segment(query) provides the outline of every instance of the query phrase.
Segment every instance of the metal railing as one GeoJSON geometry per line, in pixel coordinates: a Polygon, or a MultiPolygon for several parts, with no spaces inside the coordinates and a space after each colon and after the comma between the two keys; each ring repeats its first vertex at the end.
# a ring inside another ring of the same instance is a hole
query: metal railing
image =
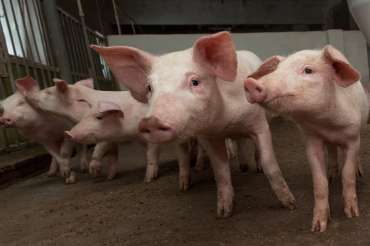
{"type": "MultiPolygon", "coordinates": [[[[0,99],[3,99],[15,92],[14,79],[28,75],[32,76],[39,82],[41,89],[52,85],[52,79],[56,77],[60,77],[61,72],[55,59],[51,43],[49,37],[41,0],[0,0],[0,99]]],[[[102,35],[82,25],[80,21],[63,10],[58,7],[58,11],[68,55],[69,65],[72,72],[73,82],[90,77],[94,77],[99,88],[106,89],[110,89],[115,88],[107,66],[97,54],[92,53],[93,59],[93,64],[89,61],[88,56],[89,48],[84,41],[83,28],[87,28],[88,38],[89,44],[106,44],[106,38],[102,35]]],[[[0,129],[0,152],[7,152],[25,146],[28,141],[24,139],[13,129],[0,129]]]]}

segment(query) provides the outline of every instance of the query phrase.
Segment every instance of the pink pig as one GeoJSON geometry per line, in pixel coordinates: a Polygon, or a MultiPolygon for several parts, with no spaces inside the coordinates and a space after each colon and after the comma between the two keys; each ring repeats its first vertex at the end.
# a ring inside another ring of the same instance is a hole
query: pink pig
{"type": "Polygon", "coordinates": [[[221,32],[216,34],[205,36],[197,40],[192,48],[185,50],[157,56],[132,47],[122,46],[104,47],[92,46],[107,62],[119,83],[126,86],[137,100],[150,104],[145,118],[140,122],[140,132],[149,142],[160,143],[175,140],[179,141],[186,140],[192,137],[197,137],[211,159],[217,185],[217,212],[219,216],[226,217],[232,215],[234,193],[231,180],[230,169],[225,146],[225,138],[230,137],[240,140],[244,137],[250,137],[255,141],[259,154],[262,168],[278,198],[285,207],[294,208],[295,200],[282,175],[274,154],[271,139],[271,135],[265,112],[262,107],[248,103],[244,94],[243,79],[260,65],[261,61],[256,55],[247,51],[235,51],[235,47],[229,32],[221,32]]]}
{"type": "MultiPolygon", "coordinates": [[[[120,99],[118,102],[108,101],[99,101],[96,106],[91,109],[82,120],[69,131],[65,132],[70,136],[72,140],[76,142],[89,144],[101,141],[122,142],[133,140],[138,140],[147,145],[147,168],[145,181],[150,182],[153,178],[157,177],[158,169],[157,161],[159,157],[159,144],[146,143],[144,139],[140,137],[138,126],[140,121],[145,114],[148,108],[147,104],[141,103],[133,98],[128,91],[120,92],[120,99]]],[[[190,183],[190,162],[187,144],[177,144],[177,154],[179,158],[179,184],[181,190],[188,190],[190,183]]]]}
{"type": "MultiPolygon", "coordinates": [[[[65,117],[77,124],[80,121],[93,109],[97,107],[99,101],[110,101],[106,105],[112,105],[116,104],[125,105],[126,114],[127,116],[124,120],[124,125],[122,129],[114,128],[111,125],[100,132],[91,133],[91,135],[97,137],[80,142],[92,143],[96,143],[101,140],[106,142],[100,142],[96,147],[92,156],[92,160],[89,166],[90,173],[97,176],[101,169],[101,160],[106,154],[110,160],[108,171],[108,178],[113,178],[117,172],[118,158],[118,142],[125,140],[135,139],[138,127],[138,123],[145,114],[149,106],[134,99],[128,92],[122,91],[101,91],[93,89],[93,81],[90,79],[81,81],[71,85],[62,80],[54,80],[56,86],[45,89],[36,93],[29,92],[26,95],[28,101],[37,108],[56,115],[65,117]],[[97,136],[105,136],[100,138],[97,136]]],[[[159,150],[157,144],[148,144],[147,153],[148,160],[145,181],[149,182],[156,178],[158,174],[158,160],[159,150]]],[[[190,179],[188,168],[190,168],[188,161],[188,154],[186,149],[181,148],[180,150],[184,151],[179,158],[180,165],[185,165],[184,168],[180,168],[180,187],[185,190],[189,187],[190,179]]],[[[110,115],[108,108],[102,115],[110,115]]],[[[79,137],[75,135],[74,139],[78,141],[79,137]]],[[[90,124],[95,123],[92,120],[90,124]]]]}
{"type": "Polygon", "coordinates": [[[305,136],[307,157],[312,171],[315,203],[313,213],[312,231],[322,232],[326,230],[329,217],[329,192],[325,158],[325,147],[329,154],[329,159],[337,159],[339,150],[343,152],[344,162],[341,169],[343,189],[344,211],[347,217],[355,217],[359,216],[356,188],[356,172],[359,165],[360,131],[361,127],[366,124],[369,108],[365,91],[359,80],[360,76],[359,72],[351,66],[343,54],[328,44],[321,50],[303,50],[286,57],[275,56],[265,61],[258,70],[246,79],[245,86],[247,98],[252,103],[258,103],[281,114],[286,114],[293,118],[301,128],[305,136]]]}
{"type": "Polygon", "coordinates": [[[65,179],[66,183],[75,183],[75,174],[70,169],[70,158],[73,150],[74,144],[67,139],[64,138],[64,131],[70,128],[71,124],[67,120],[60,119],[35,109],[28,104],[22,94],[30,85],[35,91],[39,91],[38,83],[30,77],[26,77],[21,79],[16,80],[16,85],[17,91],[12,95],[5,99],[1,104],[1,108],[0,125],[7,127],[15,127],[23,135],[27,138],[43,145],[52,157],[52,161],[50,167],[48,175],[50,176],[56,174],[59,168],[61,174],[65,179]]]}

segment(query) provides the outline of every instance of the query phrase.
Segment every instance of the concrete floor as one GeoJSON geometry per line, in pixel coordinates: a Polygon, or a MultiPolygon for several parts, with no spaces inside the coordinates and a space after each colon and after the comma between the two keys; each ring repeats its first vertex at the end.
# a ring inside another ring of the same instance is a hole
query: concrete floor
{"type": "MultiPolygon", "coordinates": [[[[209,169],[201,173],[193,173],[193,185],[188,192],[178,192],[177,181],[177,168],[175,162],[167,162],[160,168],[160,178],[151,184],[143,184],[144,171],[141,167],[144,153],[136,146],[123,147],[122,165],[126,167],[117,179],[108,182],[103,179],[93,179],[86,174],[80,174],[78,184],[65,186],[60,178],[47,178],[44,174],[17,183],[0,191],[0,245],[8,246],[19,245],[79,245],[83,246],[102,245],[253,245],[370,245],[370,191],[369,187],[370,171],[368,164],[370,160],[370,126],[362,134],[362,160],[366,174],[358,184],[358,191],[361,217],[349,220],[344,216],[339,179],[330,184],[331,194],[330,200],[332,219],[327,232],[320,234],[310,233],[313,205],[311,175],[304,154],[304,149],[297,129],[290,123],[279,121],[273,125],[273,135],[276,154],[285,176],[297,200],[298,209],[291,211],[282,208],[272,192],[264,175],[253,173],[241,173],[235,166],[232,173],[235,192],[235,212],[230,219],[216,219],[216,192],[212,173],[209,169]]],[[[165,150],[164,159],[169,160],[172,155],[165,150]]]]}

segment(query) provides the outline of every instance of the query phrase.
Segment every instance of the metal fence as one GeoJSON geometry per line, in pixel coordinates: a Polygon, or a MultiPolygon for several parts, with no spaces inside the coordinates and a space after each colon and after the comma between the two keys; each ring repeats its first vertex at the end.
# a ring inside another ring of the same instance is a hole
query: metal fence
{"type": "MultiPolygon", "coordinates": [[[[14,93],[15,89],[14,84],[14,80],[27,75],[31,75],[40,83],[40,87],[44,88],[52,85],[52,79],[55,77],[60,77],[60,69],[56,63],[49,35],[41,2],[41,0],[0,0],[0,98],[2,99],[14,93]]],[[[83,35],[85,27],[77,19],[58,7],[58,11],[68,55],[69,65],[72,72],[73,81],[77,81],[84,78],[90,77],[94,77],[97,82],[97,87],[104,89],[112,89],[114,86],[107,66],[97,54],[91,53],[85,40],[83,35]]],[[[20,136],[15,129],[0,129],[0,152],[8,152],[26,145],[27,141],[20,136]]],[[[87,28],[88,40],[89,44],[106,44],[106,38],[100,34],[92,30],[87,28]]]]}

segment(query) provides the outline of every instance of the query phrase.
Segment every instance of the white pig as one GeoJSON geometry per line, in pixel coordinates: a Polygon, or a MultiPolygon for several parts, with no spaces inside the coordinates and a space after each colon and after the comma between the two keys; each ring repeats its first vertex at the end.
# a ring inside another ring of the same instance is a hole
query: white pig
{"type": "Polygon", "coordinates": [[[22,94],[26,87],[32,85],[32,87],[35,91],[39,90],[38,83],[30,77],[27,77],[16,80],[16,92],[1,102],[1,108],[0,125],[7,127],[15,127],[20,133],[30,140],[37,142],[43,145],[52,157],[52,161],[50,166],[48,176],[55,175],[59,169],[60,173],[65,179],[65,183],[75,183],[75,174],[70,169],[70,159],[74,145],[69,140],[64,138],[64,131],[70,128],[71,126],[67,120],[60,119],[45,113],[34,108],[28,104],[22,94]]]}
{"type": "MultiPolygon", "coordinates": [[[[56,86],[47,88],[36,93],[29,92],[26,95],[28,101],[37,108],[61,116],[65,117],[77,124],[92,108],[96,107],[99,101],[109,100],[110,104],[118,103],[125,106],[127,116],[132,115],[133,117],[128,117],[125,121],[125,128],[130,127],[129,137],[127,133],[113,131],[113,129],[105,128],[101,135],[108,134],[112,139],[108,137],[103,138],[114,143],[105,142],[99,143],[94,152],[92,158],[89,168],[90,172],[95,175],[99,173],[101,169],[101,162],[99,161],[107,152],[112,160],[109,164],[108,178],[112,177],[116,174],[118,161],[118,140],[134,138],[135,132],[135,126],[137,132],[138,123],[145,114],[147,110],[147,105],[135,100],[128,92],[122,91],[101,91],[93,89],[93,80],[87,79],[76,83],[72,85],[63,80],[54,80],[56,86]]],[[[185,190],[189,188],[190,180],[188,149],[181,145],[178,149],[180,172],[179,180],[181,189],[185,190]]],[[[148,160],[145,181],[149,182],[158,177],[158,146],[155,144],[149,144],[147,150],[147,156],[148,160]]],[[[100,139],[90,139],[89,143],[95,143],[100,139]]]]}
{"type": "Polygon", "coordinates": [[[103,47],[97,46],[92,46],[106,61],[114,74],[118,82],[127,87],[136,99],[149,104],[149,109],[145,117],[140,124],[140,132],[149,142],[160,143],[175,140],[180,141],[193,137],[197,137],[211,159],[217,185],[217,214],[223,218],[232,215],[234,193],[231,180],[230,169],[225,146],[225,137],[251,137],[255,142],[260,155],[260,163],[275,193],[284,206],[294,208],[295,200],[282,175],[274,154],[271,139],[271,135],[265,113],[262,107],[248,103],[244,94],[243,79],[257,68],[261,62],[259,58],[251,52],[245,51],[236,52],[231,36],[228,32],[221,32],[216,34],[205,36],[197,40],[192,48],[185,50],[157,56],[132,47],[122,46],[103,47]]]}
{"type": "Polygon", "coordinates": [[[306,149],[306,154],[312,170],[315,203],[313,212],[312,231],[322,232],[326,230],[329,217],[329,192],[325,158],[325,148],[327,148],[330,158],[337,159],[338,149],[344,152],[344,163],[341,169],[343,189],[344,211],[347,217],[354,217],[359,216],[356,188],[356,171],[359,164],[360,132],[361,126],[365,124],[368,116],[368,104],[366,94],[360,80],[360,74],[348,61],[341,52],[328,44],[321,50],[303,50],[286,57],[275,56],[265,61],[256,72],[246,79],[245,84],[247,98],[252,103],[258,103],[281,114],[289,115],[297,122],[305,135],[306,149]]]}

